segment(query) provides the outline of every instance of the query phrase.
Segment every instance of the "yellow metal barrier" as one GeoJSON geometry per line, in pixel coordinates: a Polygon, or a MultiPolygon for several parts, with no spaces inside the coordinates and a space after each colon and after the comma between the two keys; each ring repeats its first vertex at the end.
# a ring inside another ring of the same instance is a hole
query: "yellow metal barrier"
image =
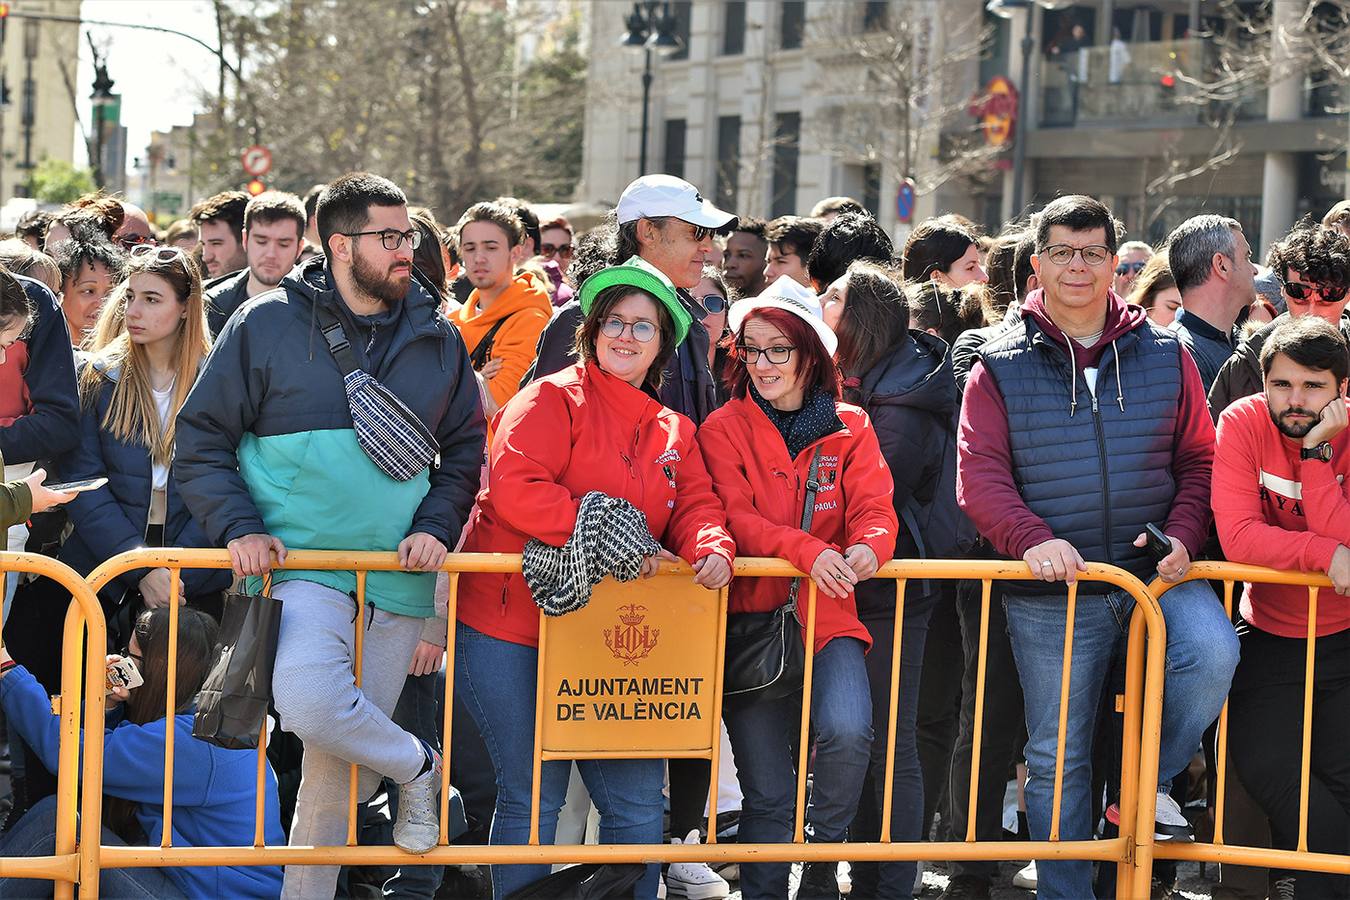
{"type": "Polygon", "coordinates": [[[75,884],[82,884],[86,896],[98,896],[99,841],[77,841],[77,803],[80,817],[97,835],[101,825],[103,738],[104,733],[106,628],[102,609],[94,592],[75,571],[55,559],[37,554],[0,552],[0,573],[29,573],[51,579],[72,594],[72,601],[64,623],[63,638],[64,655],[60,694],[52,706],[61,717],[57,780],[57,802],[55,852],[52,857],[0,858],[0,877],[54,880],[57,900],[73,897],[75,884]],[[85,736],[81,760],[81,730],[85,736]]]}
{"type": "MultiPolygon", "coordinates": [[[[427,865],[604,862],[904,860],[1016,860],[1042,858],[1099,860],[1118,864],[1118,897],[1146,894],[1153,855],[1153,820],[1161,714],[1165,629],[1158,603],[1139,580],[1118,568],[1092,563],[1081,580],[1106,582],[1129,592],[1136,599],[1127,660],[1124,745],[1122,755],[1120,837],[1108,840],[1060,841],[1057,824],[1061,801],[1067,704],[1062,702],[1054,792],[1055,828],[1047,842],[975,842],[973,810],[965,840],[940,843],[890,843],[890,826],[905,585],[908,579],[971,579],[983,582],[978,688],[970,792],[972,805],[978,789],[988,614],[993,580],[1028,580],[1031,573],[1023,563],[950,560],[896,560],[882,567],[875,577],[895,580],[897,601],[881,840],[875,843],[805,844],[804,828],[812,659],[807,655],[793,843],[781,844],[716,844],[713,824],[708,845],[544,846],[537,844],[538,792],[534,796],[535,843],[515,847],[449,846],[446,834],[451,738],[450,703],[454,688],[454,666],[447,666],[440,845],[416,861],[427,865]]],[[[252,847],[171,847],[168,820],[172,803],[172,741],[166,743],[165,834],[162,847],[101,847],[89,851],[91,870],[81,871],[81,882],[97,884],[96,867],[231,866],[307,864],[408,864],[410,856],[395,847],[355,846],[356,766],[352,767],[347,847],[265,847],[262,822],[266,734],[259,745],[257,819],[252,847]]],[[[181,568],[229,568],[227,551],[166,549],[133,550],[105,562],[87,579],[94,592],[128,569],[168,567],[177,585],[181,568]]],[[[285,569],[356,571],[358,604],[365,604],[366,572],[399,569],[394,553],[349,553],[295,550],[288,553],[285,569]]],[[[498,554],[451,554],[443,568],[450,576],[446,651],[453,660],[459,573],[518,573],[520,556],[498,554]]],[[[790,576],[801,574],[781,560],[739,559],[734,569],[738,577],[790,576]]],[[[536,743],[536,783],[539,759],[642,755],[639,751],[597,748],[588,753],[552,750],[536,743]]],[[[1069,590],[1062,697],[1068,694],[1076,587],[1069,590]]],[[[711,725],[720,719],[720,661],[724,639],[720,627],[714,643],[718,660],[711,725]]],[[[675,754],[716,759],[716,738],[675,754]]],[[[680,564],[662,566],[662,576],[689,578],[693,570],[680,564]]],[[[805,624],[807,646],[812,646],[816,624],[813,603],[805,624]]],[[[726,592],[709,593],[720,620],[725,612],[726,592]]],[[[541,634],[540,672],[545,671],[550,625],[541,634]]],[[[361,629],[357,629],[355,679],[360,684],[361,629]]],[[[86,823],[98,821],[96,804],[91,810],[86,792],[86,823]]],[[[168,697],[174,697],[174,668],[170,666],[168,697]]],[[[101,757],[88,763],[92,773],[101,765],[101,757]]],[[[808,579],[805,583],[813,601],[816,587],[808,579]]],[[[613,590],[638,590],[627,585],[613,590]]]]}
{"type": "MultiPolygon", "coordinates": [[[[1300,786],[1300,808],[1297,850],[1286,850],[1228,845],[1224,839],[1225,798],[1227,779],[1228,704],[1222,710],[1217,728],[1215,826],[1213,843],[1159,843],[1155,856],[1159,858],[1314,871],[1350,876],[1350,856],[1308,852],[1307,848],[1314,670],[1319,591],[1332,585],[1324,574],[1274,570],[1257,566],[1223,562],[1198,562],[1193,565],[1183,581],[1206,580],[1222,582],[1224,608],[1232,618],[1235,590],[1247,582],[1302,586],[1308,587],[1308,612],[1300,786]]],[[[1148,587],[1156,597],[1182,582],[1170,583],[1157,580],[1148,587]]]]}

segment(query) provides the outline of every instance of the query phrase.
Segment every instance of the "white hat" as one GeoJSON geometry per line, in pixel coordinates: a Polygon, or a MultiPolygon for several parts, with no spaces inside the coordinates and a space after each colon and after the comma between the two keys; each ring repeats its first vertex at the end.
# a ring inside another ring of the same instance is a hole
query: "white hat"
{"type": "Polygon", "coordinates": [[[617,208],[617,220],[619,224],[635,221],[641,218],[674,217],[697,226],[719,229],[736,220],[736,216],[719,209],[703,198],[696,188],[688,182],[670,175],[656,174],[642,176],[630,183],[620,197],[617,208]]]}
{"type": "Polygon", "coordinates": [[[739,300],[731,306],[728,315],[728,326],[732,332],[739,332],[742,324],[747,317],[758,309],[771,308],[783,310],[801,318],[813,328],[827,352],[832,358],[837,348],[837,337],[832,329],[823,321],[822,306],[815,293],[787,275],[782,275],[758,296],[739,300]]]}

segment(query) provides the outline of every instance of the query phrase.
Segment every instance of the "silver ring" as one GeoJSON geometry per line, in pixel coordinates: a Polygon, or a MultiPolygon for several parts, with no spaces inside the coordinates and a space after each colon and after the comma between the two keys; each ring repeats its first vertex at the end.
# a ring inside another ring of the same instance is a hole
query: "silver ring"
{"type": "Polygon", "coordinates": [[[848,579],[844,576],[836,573],[832,576],[837,580],[843,581],[848,579]]]}
{"type": "Polygon", "coordinates": [[[1043,560],[1041,563],[1041,568],[1053,568],[1053,563],[1049,560],[1043,560]]]}

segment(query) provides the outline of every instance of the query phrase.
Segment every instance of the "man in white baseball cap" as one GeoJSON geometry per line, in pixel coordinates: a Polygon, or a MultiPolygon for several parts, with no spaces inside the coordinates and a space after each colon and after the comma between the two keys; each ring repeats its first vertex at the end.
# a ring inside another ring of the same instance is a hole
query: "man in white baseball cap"
{"type": "MultiPolygon", "coordinates": [[[[643,175],[629,184],[620,197],[615,214],[617,226],[616,251],[610,259],[611,266],[636,255],[663,273],[676,287],[681,302],[689,310],[694,322],[667,368],[660,394],[662,404],[691,418],[698,425],[717,405],[714,376],[708,365],[709,334],[701,322],[706,310],[688,292],[699,284],[705,260],[712,254],[712,234],[735,227],[737,217],[714,206],[690,183],[668,174],[643,175]]],[[[576,328],[583,318],[577,303],[562,305],[540,338],[536,363],[525,382],[554,373],[576,362],[573,352],[576,328]]]]}

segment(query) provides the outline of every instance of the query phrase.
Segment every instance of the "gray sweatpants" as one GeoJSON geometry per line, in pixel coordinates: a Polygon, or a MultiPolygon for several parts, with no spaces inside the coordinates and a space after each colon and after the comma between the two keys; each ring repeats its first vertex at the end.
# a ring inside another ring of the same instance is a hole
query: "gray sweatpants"
{"type": "MultiPolygon", "coordinates": [[[[426,760],[420,742],[391,721],[423,624],[423,619],[397,615],[367,606],[358,618],[355,601],[348,595],[317,583],[295,580],[276,585],[272,594],[284,601],[272,687],[281,727],[297,735],[304,743],[302,775],[290,837],[290,846],[335,846],[345,845],[349,808],[349,765],[359,764],[358,802],[369,798],[384,775],[401,784],[414,779],[426,760]],[[355,632],[358,620],[364,628],[362,687],[357,689],[354,676],[355,632]]],[[[282,897],[328,900],[334,896],[339,866],[286,866],[282,897]]]]}

